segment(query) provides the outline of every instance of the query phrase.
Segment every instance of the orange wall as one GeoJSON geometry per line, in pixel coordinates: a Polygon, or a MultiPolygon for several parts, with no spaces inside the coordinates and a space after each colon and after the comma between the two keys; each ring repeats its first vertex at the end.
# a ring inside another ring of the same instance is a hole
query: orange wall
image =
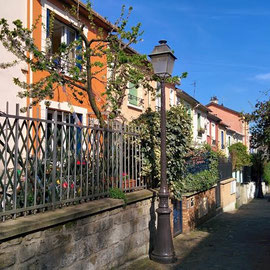
{"type": "MultiPolygon", "coordinates": [[[[72,90],[66,87],[67,94],[64,92],[62,86],[56,87],[52,101],[61,102],[68,102],[75,106],[84,107],[82,108],[87,108],[88,112],[92,112],[88,99],[86,91],[81,98],[82,100],[82,104],[75,99],[72,94],[72,90]]],[[[105,90],[105,84],[102,83],[96,80],[93,80],[92,83],[94,93],[96,97],[96,103],[100,109],[105,102],[105,97],[101,95],[105,90]]],[[[38,48],[41,49],[42,31],[42,23],[41,18],[33,34],[33,37],[38,48]]],[[[33,8],[32,6],[33,14],[33,20],[30,24],[34,23],[38,17],[42,15],[42,8],[40,0],[33,0],[33,8]]],[[[33,72],[33,83],[38,81],[45,76],[46,72],[33,72]]],[[[91,29],[90,24],[86,25],[89,29],[88,34],[89,41],[92,38],[96,38],[97,34],[95,29],[91,29]]],[[[107,68],[103,68],[105,69],[97,75],[98,78],[106,81],[107,72],[107,68]]],[[[53,4],[59,8],[63,9],[63,2],[59,0],[48,0],[53,4]]],[[[41,114],[37,115],[37,109],[41,105],[38,105],[33,108],[33,116],[36,117],[36,116],[40,117],[41,114]]],[[[106,66],[106,59],[104,56],[101,60],[99,57],[99,61],[104,63],[106,66]]],[[[30,14],[30,5],[28,8],[28,14],[30,14]]],[[[94,73],[99,68],[95,68],[94,73]]],[[[82,19],[86,22],[85,18],[82,19]]],[[[105,35],[107,33],[104,31],[105,35]]],[[[65,13],[64,9],[63,14],[65,13]]]]}

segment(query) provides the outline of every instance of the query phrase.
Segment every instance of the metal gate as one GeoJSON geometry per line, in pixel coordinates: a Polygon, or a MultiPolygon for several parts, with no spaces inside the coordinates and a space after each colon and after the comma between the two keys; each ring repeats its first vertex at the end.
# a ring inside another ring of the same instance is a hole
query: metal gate
{"type": "Polygon", "coordinates": [[[181,233],[182,233],[182,201],[177,200],[173,200],[173,233],[174,237],[181,233]]]}

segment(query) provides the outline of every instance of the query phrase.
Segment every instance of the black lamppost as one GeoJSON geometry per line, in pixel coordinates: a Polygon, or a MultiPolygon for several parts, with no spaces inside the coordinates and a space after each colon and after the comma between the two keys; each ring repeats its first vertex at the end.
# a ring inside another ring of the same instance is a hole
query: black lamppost
{"type": "Polygon", "coordinates": [[[149,56],[151,60],[153,66],[154,72],[160,79],[161,87],[161,120],[160,124],[161,128],[161,184],[159,192],[159,206],[157,210],[158,215],[157,232],[156,236],[154,249],[151,255],[151,259],[158,262],[163,263],[171,263],[176,260],[175,255],[172,238],[170,222],[170,216],[171,210],[168,205],[169,193],[166,174],[166,128],[165,86],[165,79],[171,76],[174,64],[176,58],[173,54],[170,48],[165,40],[159,41],[160,45],[157,45],[149,56]]]}

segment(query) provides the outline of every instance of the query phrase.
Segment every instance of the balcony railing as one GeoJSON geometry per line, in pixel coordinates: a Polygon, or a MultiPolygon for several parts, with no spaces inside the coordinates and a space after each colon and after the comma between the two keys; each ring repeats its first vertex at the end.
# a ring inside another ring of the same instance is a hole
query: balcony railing
{"type": "Polygon", "coordinates": [[[144,100],[143,99],[131,94],[128,94],[128,100],[131,105],[138,106],[140,107],[141,106],[144,104],[144,100]]]}

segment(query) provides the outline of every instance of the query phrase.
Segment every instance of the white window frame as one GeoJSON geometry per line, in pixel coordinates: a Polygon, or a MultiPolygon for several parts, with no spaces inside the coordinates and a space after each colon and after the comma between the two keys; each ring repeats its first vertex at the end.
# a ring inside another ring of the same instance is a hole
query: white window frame
{"type": "Polygon", "coordinates": [[[175,90],[171,89],[170,90],[169,102],[170,106],[173,106],[174,104],[174,91],[175,90]]]}
{"type": "Polygon", "coordinates": [[[216,140],[216,127],[215,123],[211,123],[211,134],[212,140],[216,140]]]}

